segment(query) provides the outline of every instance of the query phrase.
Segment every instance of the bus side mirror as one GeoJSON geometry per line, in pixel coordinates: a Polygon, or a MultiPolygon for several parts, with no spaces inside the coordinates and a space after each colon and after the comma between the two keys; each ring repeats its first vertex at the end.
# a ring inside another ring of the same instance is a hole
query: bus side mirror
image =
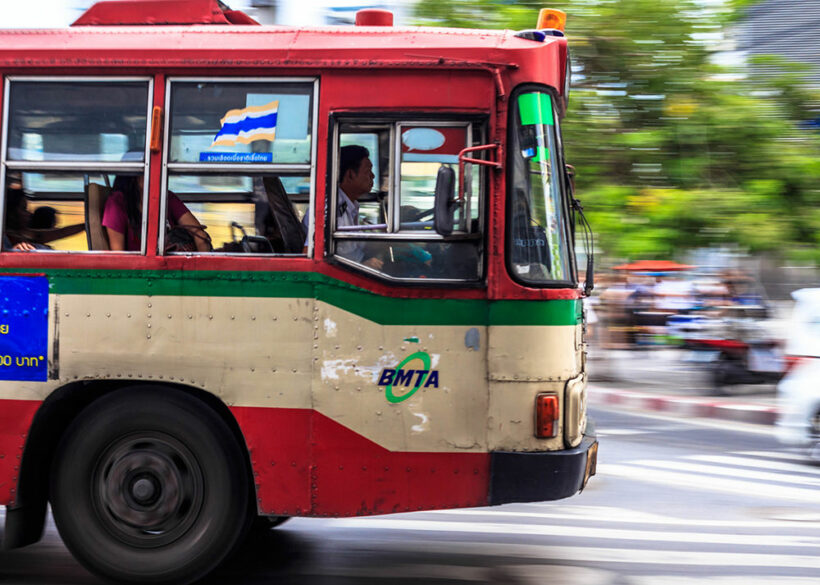
{"type": "Polygon", "coordinates": [[[443,236],[448,236],[452,233],[453,229],[455,210],[459,203],[455,198],[455,172],[450,166],[442,165],[439,169],[437,174],[435,190],[434,213],[434,226],[437,233],[443,236]]]}

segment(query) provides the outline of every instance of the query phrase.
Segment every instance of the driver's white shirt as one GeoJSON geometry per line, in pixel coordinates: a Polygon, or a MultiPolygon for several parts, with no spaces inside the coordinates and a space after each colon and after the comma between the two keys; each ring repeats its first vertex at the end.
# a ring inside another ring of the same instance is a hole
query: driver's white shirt
{"type": "MultiPolygon", "coordinates": [[[[352,201],[342,189],[338,186],[337,191],[337,210],[336,227],[342,227],[358,225],[359,203],[352,201]]],[[[364,242],[352,241],[339,241],[336,246],[336,254],[356,262],[362,262],[364,255],[364,242]]],[[[307,233],[309,219],[311,215],[311,211],[309,208],[304,217],[302,222],[307,233]]],[[[308,247],[308,241],[306,238],[304,246],[308,247]]]]}

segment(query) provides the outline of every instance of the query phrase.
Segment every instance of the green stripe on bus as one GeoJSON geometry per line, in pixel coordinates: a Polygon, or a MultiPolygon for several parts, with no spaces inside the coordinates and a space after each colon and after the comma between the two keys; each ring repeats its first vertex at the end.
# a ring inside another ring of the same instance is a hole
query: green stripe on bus
{"type": "Polygon", "coordinates": [[[317,273],[297,272],[183,271],[79,270],[30,270],[14,269],[17,274],[26,272],[47,273],[51,293],[63,295],[115,295],[286,298],[314,298],[382,325],[517,325],[532,326],[555,325],[575,325],[581,321],[581,300],[522,301],[508,300],[401,298],[382,296],[317,273]]]}

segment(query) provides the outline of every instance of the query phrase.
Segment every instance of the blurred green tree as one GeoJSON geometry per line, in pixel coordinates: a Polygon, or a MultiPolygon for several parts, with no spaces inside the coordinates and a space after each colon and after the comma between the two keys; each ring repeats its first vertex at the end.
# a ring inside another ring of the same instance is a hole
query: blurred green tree
{"type": "MultiPolygon", "coordinates": [[[[803,85],[801,68],[769,58],[767,66],[779,65],[783,75],[756,80],[714,65],[711,56],[724,30],[752,0],[733,0],[717,6],[693,0],[564,0],[550,4],[568,13],[567,31],[573,63],[573,85],[569,113],[563,126],[567,156],[577,169],[579,192],[604,252],[612,258],[663,258],[695,246],[736,243],[754,252],[766,252],[820,264],[820,135],[800,126],[811,117],[818,98],[803,85]]],[[[544,0],[420,0],[416,13],[423,23],[462,27],[533,29],[544,0]]]]}

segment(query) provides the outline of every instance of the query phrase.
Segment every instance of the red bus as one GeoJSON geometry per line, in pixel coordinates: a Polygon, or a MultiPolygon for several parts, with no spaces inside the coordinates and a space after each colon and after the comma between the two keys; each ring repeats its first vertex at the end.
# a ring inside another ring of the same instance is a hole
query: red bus
{"type": "Polygon", "coordinates": [[[389,12],[362,11],[354,27],[301,28],[265,27],[216,0],[146,1],[98,2],[66,30],[0,30],[0,73],[3,81],[0,168],[3,249],[0,255],[0,502],[6,506],[4,545],[13,549],[40,539],[48,502],[67,548],[90,570],[108,579],[186,583],[206,575],[234,549],[254,522],[291,517],[336,517],[560,499],[581,491],[595,470],[597,441],[587,426],[583,296],[592,284],[580,285],[574,253],[576,206],[562,150],[560,124],[567,105],[570,68],[562,13],[547,10],[534,31],[393,28],[389,12]]]}

